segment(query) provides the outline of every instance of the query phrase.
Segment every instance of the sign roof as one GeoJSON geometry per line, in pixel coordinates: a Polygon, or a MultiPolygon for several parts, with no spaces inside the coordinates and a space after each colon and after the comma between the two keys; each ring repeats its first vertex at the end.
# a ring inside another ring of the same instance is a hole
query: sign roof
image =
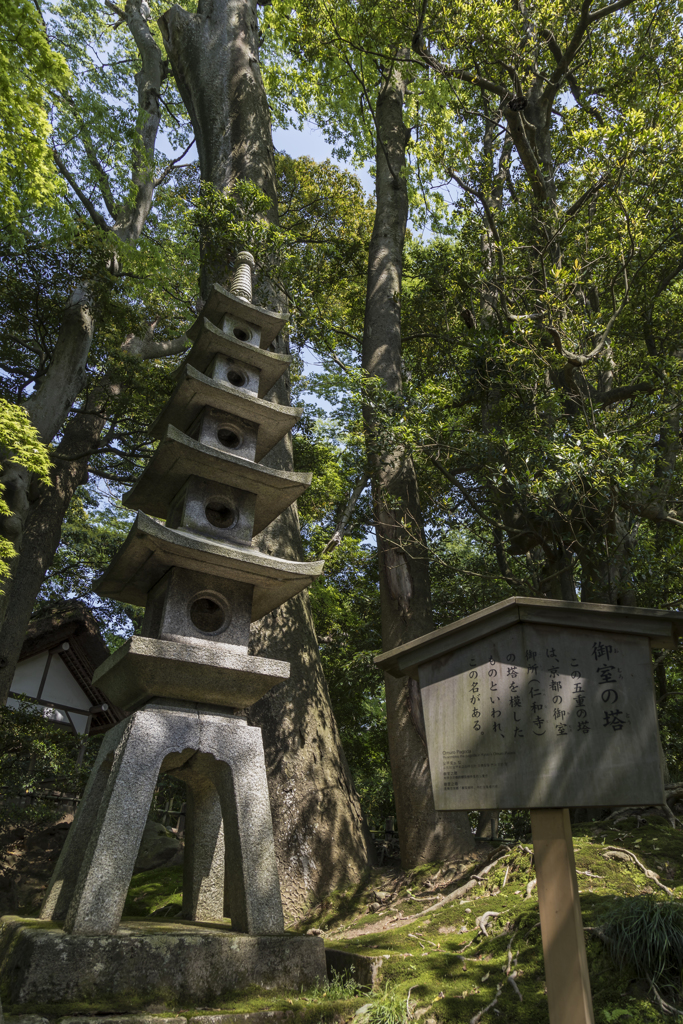
{"type": "Polygon", "coordinates": [[[668,648],[676,646],[676,640],[683,635],[683,612],[665,610],[515,596],[507,599],[382,654],[373,659],[379,667],[397,676],[403,675],[423,664],[474,641],[490,635],[515,623],[524,621],[566,628],[605,630],[649,637],[652,648],[668,648]]]}

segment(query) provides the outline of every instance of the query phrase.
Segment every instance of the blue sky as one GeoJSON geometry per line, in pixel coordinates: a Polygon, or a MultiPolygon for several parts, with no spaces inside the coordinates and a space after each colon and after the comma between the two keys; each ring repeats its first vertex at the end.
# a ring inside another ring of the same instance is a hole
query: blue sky
{"type": "Polygon", "coordinates": [[[314,126],[307,123],[302,131],[292,128],[285,129],[277,128],[273,129],[273,144],[278,151],[285,152],[294,158],[308,156],[320,163],[328,158],[340,166],[344,167],[357,176],[368,196],[374,196],[374,179],[365,168],[357,169],[348,164],[341,161],[332,156],[332,148],[325,140],[321,131],[314,126]]]}

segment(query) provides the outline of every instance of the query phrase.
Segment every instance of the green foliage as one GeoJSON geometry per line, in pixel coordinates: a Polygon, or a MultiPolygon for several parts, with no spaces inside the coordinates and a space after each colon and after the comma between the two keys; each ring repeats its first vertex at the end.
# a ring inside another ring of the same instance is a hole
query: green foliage
{"type": "Polygon", "coordinates": [[[18,707],[0,706],[0,832],[19,824],[37,825],[54,819],[56,802],[49,798],[61,795],[69,799],[81,794],[100,743],[100,737],[87,738],[80,737],[46,720],[42,709],[29,698],[21,696],[18,707]],[[78,751],[83,742],[86,748],[82,763],[77,762],[78,751]]]}
{"type": "Polygon", "coordinates": [[[355,968],[351,967],[348,972],[338,972],[332,967],[330,978],[326,977],[322,983],[318,982],[312,989],[307,990],[305,994],[307,999],[313,1001],[320,999],[347,999],[363,994],[364,988],[354,978],[355,968]]]}
{"type": "Polygon", "coordinates": [[[452,87],[437,76],[420,75],[409,53],[419,14],[412,3],[341,2],[331,6],[319,0],[277,0],[267,8],[263,21],[264,44],[263,48],[264,78],[277,123],[302,128],[306,121],[318,125],[336,157],[360,167],[376,155],[375,110],[378,96],[394,69],[401,72],[411,84],[406,100],[405,124],[413,126],[407,175],[414,223],[422,223],[422,214],[432,205],[435,193],[429,190],[433,178],[443,173],[433,157],[441,155],[442,139],[457,130],[458,118],[449,100],[452,87]]]}
{"type": "Polygon", "coordinates": [[[51,47],[39,7],[30,0],[3,0],[0,21],[0,218],[5,234],[14,230],[16,217],[21,207],[33,204],[41,208],[55,199],[61,190],[48,140],[52,130],[48,116],[49,107],[55,94],[67,88],[70,81],[69,69],[63,56],[51,47]]]}
{"type": "MultiPolygon", "coordinates": [[[[306,157],[295,160],[283,153],[276,156],[280,227],[283,242],[265,264],[271,277],[289,298],[290,343],[297,351],[307,346],[320,354],[325,364],[332,362],[331,353],[350,353],[353,360],[359,337],[349,331],[350,321],[362,310],[365,298],[365,279],[368,244],[372,228],[373,210],[355,176],[327,161],[318,163],[306,157]]],[[[299,389],[295,388],[294,401],[299,389]]]]}
{"type": "Polygon", "coordinates": [[[383,678],[371,660],[381,649],[378,570],[375,552],[364,536],[363,522],[370,515],[368,495],[359,499],[345,535],[340,544],[328,552],[324,548],[335,527],[340,507],[344,507],[359,471],[357,437],[334,422],[312,416],[303,420],[294,438],[295,468],[313,472],[313,485],[298,503],[302,533],[310,557],[325,557],[325,573],[312,584],[310,595],[322,662],[341,739],[364,811],[372,828],[383,828],[386,817],[395,813],[389,761],[383,678]]]}
{"type": "Polygon", "coordinates": [[[610,908],[601,921],[601,926],[611,954],[620,969],[628,969],[645,978],[655,991],[666,993],[670,997],[680,997],[682,988],[683,954],[683,907],[676,901],[644,896],[637,896],[620,901],[610,908]]]}
{"type": "MultiPolygon", "coordinates": [[[[676,283],[683,240],[664,206],[657,206],[653,191],[665,150],[683,146],[678,110],[678,36],[669,38],[661,22],[655,36],[642,35],[629,15],[619,15],[589,33],[593,54],[589,70],[580,69],[581,87],[601,94],[594,107],[569,102],[569,86],[558,77],[560,113],[550,124],[547,143],[553,154],[552,187],[542,202],[525,154],[511,166],[509,143],[515,125],[504,103],[494,113],[502,133],[495,145],[486,132],[494,107],[483,102],[470,123],[470,138],[481,142],[467,153],[447,139],[453,167],[463,185],[441,239],[409,248],[405,308],[411,323],[419,319],[423,334],[407,351],[415,445],[450,471],[452,521],[485,524],[497,549],[498,573],[518,591],[568,597],[578,590],[584,600],[636,600],[633,551],[640,530],[676,515],[679,448],[666,419],[681,401],[675,324],[680,318],[676,283]],[[643,62],[660,61],[666,69],[664,93],[653,95],[645,81],[634,93],[632,71],[635,52],[643,62]],[[671,109],[672,120],[661,125],[662,108],[671,109]],[[423,414],[432,404],[431,426],[423,414]]],[[[524,12],[485,4],[478,23],[467,23],[444,11],[426,31],[443,49],[441,58],[462,68],[458,102],[475,104],[475,91],[466,77],[476,45],[478,74],[499,83],[500,62],[519,69],[516,89],[531,88],[528,76],[550,74],[557,48],[565,47],[576,28],[576,12],[559,13],[552,4],[538,3],[524,12]],[[513,49],[527,16],[540,33],[552,25],[554,44],[545,48],[539,36],[527,37],[533,61],[513,49]]],[[[680,177],[666,174],[665,194],[672,197],[681,191],[680,177]]]]}
{"type": "Polygon", "coordinates": [[[648,0],[622,12],[606,9],[580,29],[578,9],[540,0],[530,5],[460,4],[446,8],[401,6],[388,16],[381,5],[324,6],[308,1],[271,6],[265,20],[270,87],[280,100],[320,124],[339,148],[361,162],[372,153],[372,108],[382,75],[394,58],[412,79],[405,121],[411,125],[411,216],[429,208],[435,235],[428,243],[415,239],[407,247],[402,300],[403,393],[390,397],[357,371],[363,308],[357,301],[332,311],[323,346],[313,337],[324,369],[308,383],[354,429],[364,405],[378,418],[377,446],[406,448],[416,459],[431,548],[437,619],[444,621],[513,593],[649,604],[679,604],[682,594],[675,532],[681,529],[680,362],[680,277],[683,240],[676,208],[683,162],[668,155],[683,152],[680,110],[681,65],[680,4],[664,11],[648,0]],[[533,161],[524,147],[508,101],[517,94],[523,109],[545,89],[554,89],[546,136],[533,161]],[[558,57],[582,31],[592,59],[585,64],[573,52],[569,74],[558,57]],[[430,60],[405,62],[410,43],[425,47],[430,60]],[[429,192],[430,173],[456,184],[429,192]],[[324,82],[340,84],[330,102],[324,82]]]}
{"type": "MultiPolygon", "coordinates": [[[[11,404],[0,396],[0,451],[9,462],[22,466],[41,480],[47,482],[51,465],[49,451],[42,442],[38,433],[31,423],[25,409],[11,404]]],[[[9,576],[11,562],[16,552],[13,544],[6,538],[0,536],[0,590],[9,576]]],[[[10,509],[3,497],[4,487],[0,483],[0,515],[10,516],[10,509]]]]}
{"type": "Polygon", "coordinates": [[[407,1002],[395,987],[387,982],[381,995],[375,999],[366,1011],[358,1015],[358,1019],[365,1024],[403,1024],[409,1019],[407,1002]]]}
{"type": "Polygon", "coordinates": [[[276,230],[269,220],[267,215],[271,212],[271,202],[256,185],[248,181],[236,181],[229,190],[223,191],[206,181],[199,181],[184,196],[189,205],[193,222],[201,235],[203,260],[208,266],[220,268],[221,276],[231,266],[236,252],[246,248],[260,261],[268,254],[275,240],[276,230]]]}
{"type": "MultiPolygon", "coordinates": [[[[38,433],[31,423],[24,409],[12,405],[0,397],[0,446],[9,456],[9,461],[21,465],[44,481],[48,481],[51,465],[48,449],[42,443],[38,433]]],[[[2,514],[7,514],[3,507],[2,514]]]]}
{"type": "Polygon", "coordinates": [[[37,611],[58,602],[76,598],[90,605],[102,627],[103,637],[112,650],[121,645],[135,627],[141,624],[143,610],[114,600],[93,600],[93,590],[96,578],[103,573],[126,537],[134,515],[117,502],[103,503],[97,492],[82,486],[73,498],[66,515],[59,546],[38,597],[37,611]]]}
{"type": "MultiPolygon", "coordinates": [[[[171,74],[163,81],[159,146],[151,169],[140,139],[147,115],[139,109],[136,75],[142,69],[140,53],[132,34],[106,6],[94,0],[47,0],[44,8],[53,48],[63,56],[72,75],[68,95],[53,112],[54,129],[53,142],[69,174],[102,218],[99,224],[125,220],[127,205],[135,201],[140,177],[152,170],[161,177],[168,162],[163,150],[179,153],[187,147],[192,137],[189,121],[171,74]]],[[[92,215],[69,187],[66,201],[55,213],[71,228],[92,215]]],[[[162,53],[163,45],[156,20],[168,7],[159,0],[150,0],[148,26],[162,53]]],[[[155,258],[151,247],[147,247],[147,259],[155,258]]]]}

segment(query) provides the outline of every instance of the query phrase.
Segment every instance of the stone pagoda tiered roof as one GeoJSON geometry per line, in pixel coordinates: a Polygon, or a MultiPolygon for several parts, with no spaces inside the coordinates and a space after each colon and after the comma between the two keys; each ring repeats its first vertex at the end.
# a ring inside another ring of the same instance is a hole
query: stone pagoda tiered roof
{"type": "Polygon", "coordinates": [[[124,497],[125,506],[140,510],[126,540],[97,584],[99,595],[147,607],[141,637],[134,637],[99,669],[97,683],[115,702],[129,711],[157,695],[236,707],[247,706],[289,675],[287,664],[247,655],[249,621],[257,620],[308,586],[322,572],[323,562],[297,562],[268,555],[254,546],[252,540],[295,501],[311,483],[311,474],[274,469],[259,463],[299,420],[303,410],[277,404],[266,397],[289,364],[291,357],[267,350],[287,318],[250,302],[250,254],[241,254],[232,292],[215,285],[199,317],[186,333],[193,344],[176,375],[176,388],[151,430],[160,443],[136,484],[124,497]]]}

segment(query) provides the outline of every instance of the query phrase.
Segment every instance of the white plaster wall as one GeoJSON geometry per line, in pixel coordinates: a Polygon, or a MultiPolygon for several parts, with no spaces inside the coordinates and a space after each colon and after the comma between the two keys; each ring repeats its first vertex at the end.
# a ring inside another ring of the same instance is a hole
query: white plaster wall
{"type": "Polygon", "coordinates": [[[12,683],[11,690],[33,697],[37,696],[40,683],[48,656],[48,652],[45,652],[20,662],[17,666],[12,683]]]}
{"type": "MultiPolygon", "coordinates": [[[[84,716],[77,715],[72,712],[69,713],[77,732],[83,733],[87,730],[87,711],[92,704],[57,653],[52,657],[45,685],[42,694],[42,699],[82,709],[86,712],[84,716]]],[[[49,713],[47,717],[53,717],[49,713]]]]}
{"type": "MultiPolygon", "coordinates": [[[[90,700],[59,656],[56,651],[52,658],[41,699],[85,710],[85,714],[68,713],[77,732],[82,734],[87,731],[88,723],[87,712],[90,706],[90,700]]],[[[13,692],[22,693],[32,697],[37,697],[48,654],[44,652],[19,663],[15,672],[11,688],[13,692]]],[[[43,712],[46,718],[59,722],[69,722],[66,713],[58,709],[45,708],[43,712]]],[[[11,707],[18,707],[20,702],[10,697],[6,703],[11,707]]]]}

